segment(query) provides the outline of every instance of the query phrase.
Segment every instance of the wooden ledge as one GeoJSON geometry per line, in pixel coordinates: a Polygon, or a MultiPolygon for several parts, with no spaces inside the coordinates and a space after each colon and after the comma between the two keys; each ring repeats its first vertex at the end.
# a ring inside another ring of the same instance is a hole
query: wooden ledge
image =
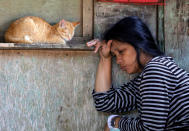
{"type": "Polygon", "coordinates": [[[71,40],[72,41],[67,42],[67,45],[65,46],[61,44],[54,44],[38,43],[29,44],[19,43],[0,43],[0,50],[68,50],[85,51],[92,51],[93,49],[94,48],[87,47],[86,44],[87,40],[88,41],[92,39],[80,37],[76,37],[71,40]]]}

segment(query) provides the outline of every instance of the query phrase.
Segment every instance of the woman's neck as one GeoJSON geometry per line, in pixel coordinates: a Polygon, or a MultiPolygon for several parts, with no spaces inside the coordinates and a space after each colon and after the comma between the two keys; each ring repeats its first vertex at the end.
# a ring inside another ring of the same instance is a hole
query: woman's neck
{"type": "Polygon", "coordinates": [[[154,58],[152,56],[145,53],[141,53],[140,60],[141,63],[144,68],[148,62],[152,60],[150,59],[154,58]]]}

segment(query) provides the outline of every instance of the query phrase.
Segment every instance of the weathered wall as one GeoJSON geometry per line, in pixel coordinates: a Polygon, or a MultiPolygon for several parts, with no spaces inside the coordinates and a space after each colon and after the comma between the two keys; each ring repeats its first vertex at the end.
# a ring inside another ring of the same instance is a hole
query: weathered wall
{"type": "Polygon", "coordinates": [[[189,71],[189,28],[189,1],[187,0],[166,0],[165,17],[165,49],[167,54],[174,57],[177,63],[182,67],[188,71],[189,71]]]}
{"type": "Polygon", "coordinates": [[[56,51],[31,51],[0,51],[0,90],[0,130],[7,131],[15,130],[19,131],[24,130],[33,130],[37,131],[44,130],[53,131],[57,130],[66,131],[82,131],[86,130],[94,131],[101,127],[103,123],[97,119],[103,119],[103,115],[98,115],[98,114],[93,107],[93,103],[91,94],[94,83],[95,73],[98,57],[91,52],[78,52],[56,51]]]}
{"type": "MultiPolygon", "coordinates": [[[[30,15],[34,16],[38,16],[44,19],[48,22],[53,24],[58,22],[62,19],[68,20],[71,21],[78,21],[82,22],[82,0],[0,0],[0,14],[1,18],[0,23],[0,41],[2,41],[5,30],[7,29],[11,22],[21,17],[26,16],[30,16],[30,15]]],[[[77,27],[75,36],[81,36],[82,32],[81,25],[78,27],[77,27]]]]}
{"type": "Polygon", "coordinates": [[[100,37],[100,34],[106,30],[107,28],[121,19],[128,16],[137,16],[139,17],[148,25],[152,32],[154,36],[155,37],[156,37],[156,33],[157,29],[156,30],[157,15],[156,6],[135,5],[122,4],[118,3],[110,3],[106,2],[106,3],[101,2],[97,2],[95,5],[95,9],[94,22],[95,22],[94,27],[95,32],[94,33],[95,37],[100,37]]]}

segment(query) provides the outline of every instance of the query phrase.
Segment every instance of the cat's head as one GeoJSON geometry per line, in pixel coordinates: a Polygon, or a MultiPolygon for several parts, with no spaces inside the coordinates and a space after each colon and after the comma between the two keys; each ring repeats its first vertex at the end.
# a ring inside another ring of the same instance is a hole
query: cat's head
{"type": "Polygon", "coordinates": [[[72,39],[74,35],[75,29],[80,23],[81,22],[70,22],[63,19],[64,20],[61,20],[58,24],[57,30],[61,36],[64,40],[68,41],[72,39]]]}

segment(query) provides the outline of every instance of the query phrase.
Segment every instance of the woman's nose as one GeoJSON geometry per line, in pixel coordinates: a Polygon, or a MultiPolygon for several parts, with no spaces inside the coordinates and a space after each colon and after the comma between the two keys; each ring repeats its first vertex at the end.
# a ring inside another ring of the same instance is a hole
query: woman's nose
{"type": "Polygon", "coordinates": [[[116,63],[120,65],[121,63],[121,58],[120,57],[116,57],[116,63]]]}

